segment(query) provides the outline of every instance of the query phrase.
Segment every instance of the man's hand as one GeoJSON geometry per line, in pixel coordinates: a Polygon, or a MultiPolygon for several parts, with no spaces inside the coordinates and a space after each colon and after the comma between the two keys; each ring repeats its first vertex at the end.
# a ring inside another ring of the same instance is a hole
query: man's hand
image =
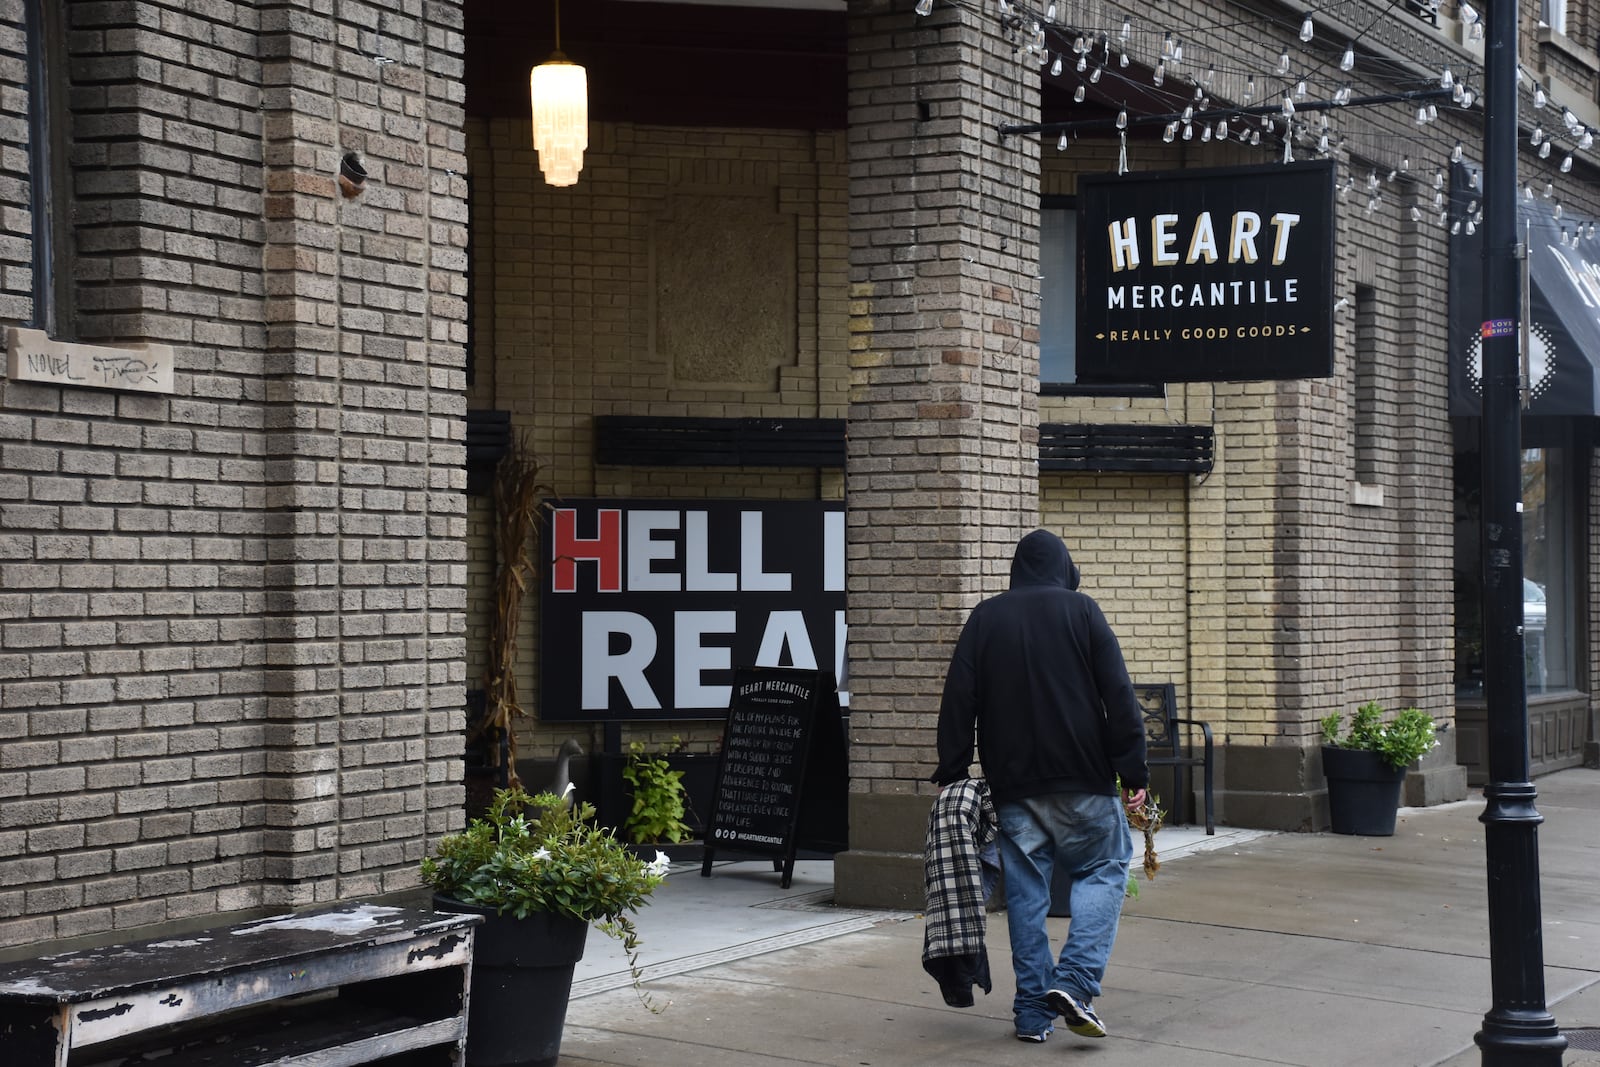
{"type": "Polygon", "coordinates": [[[1134,791],[1122,790],[1123,801],[1127,810],[1134,811],[1143,806],[1146,800],[1147,791],[1144,787],[1134,791]]]}

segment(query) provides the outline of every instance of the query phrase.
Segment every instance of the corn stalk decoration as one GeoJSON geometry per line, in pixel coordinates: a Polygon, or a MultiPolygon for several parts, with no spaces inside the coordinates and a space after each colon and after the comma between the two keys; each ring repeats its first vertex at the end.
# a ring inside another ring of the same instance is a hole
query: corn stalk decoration
{"type": "Polygon", "coordinates": [[[495,599],[483,686],[485,693],[485,715],[467,737],[467,744],[482,743],[488,748],[490,765],[499,767],[502,785],[513,788],[521,786],[516,770],[515,717],[528,714],[518,701],[515,672],[518,632],[522,603],[536,577],[540,497],[554,491],[538,479],[540,469],[524,435],[518,435],[496,467],[493,486],[495,567],[495,599]]]}

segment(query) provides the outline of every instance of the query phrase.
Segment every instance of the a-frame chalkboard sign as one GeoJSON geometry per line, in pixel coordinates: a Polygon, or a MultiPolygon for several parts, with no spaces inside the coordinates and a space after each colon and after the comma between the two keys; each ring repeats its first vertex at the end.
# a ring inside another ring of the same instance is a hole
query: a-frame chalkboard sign
{"type": "Polygon", "coordinates": [[[773,856],[784,889],[790,885],[797,850],[841,852],[847,845],[847,765],[844,732],[834,678],[829,672],[779,668],[738,668],[735,675],[705,839],[702,875],[709,877],[716,850],[773,856]]]}

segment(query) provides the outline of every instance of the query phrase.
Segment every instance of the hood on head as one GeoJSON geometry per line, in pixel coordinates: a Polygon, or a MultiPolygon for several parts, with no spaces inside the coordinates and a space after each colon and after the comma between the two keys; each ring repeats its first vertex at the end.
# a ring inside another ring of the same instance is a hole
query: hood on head
{"type": "Polygon", "coordinates": [[[1073,562],[1065,544],[1059,536],[1047,530],[1036,530],[1024,536],[1017,545],[1011,568],[1011,586],[1032,585],[1054,585],[1076,591],[1079,584],[1079,570],[1073,562]]]}

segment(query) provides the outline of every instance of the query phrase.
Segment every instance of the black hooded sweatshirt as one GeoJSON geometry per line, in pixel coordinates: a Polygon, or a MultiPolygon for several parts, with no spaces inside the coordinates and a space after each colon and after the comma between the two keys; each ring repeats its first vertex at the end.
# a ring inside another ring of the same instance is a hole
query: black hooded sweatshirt
{"type": "Polygon", "coordinates": [[[982,601],[972,612],[959,637],[946,678],[938,726],[938,767],[931,780],[942,785],[968,777],[974,749],[974,727],[985,776],[996,804],[1048,793],[1069,792],[1116,795],[1116,775],[1128,790],[1148,786],[1143,720],[1118,643],[1096,601],[1077,590],[1078,572],[1063,541],[1053,533],[1039,529],[1021,538],[1012,561],[1010,590],[982,601]]]}

